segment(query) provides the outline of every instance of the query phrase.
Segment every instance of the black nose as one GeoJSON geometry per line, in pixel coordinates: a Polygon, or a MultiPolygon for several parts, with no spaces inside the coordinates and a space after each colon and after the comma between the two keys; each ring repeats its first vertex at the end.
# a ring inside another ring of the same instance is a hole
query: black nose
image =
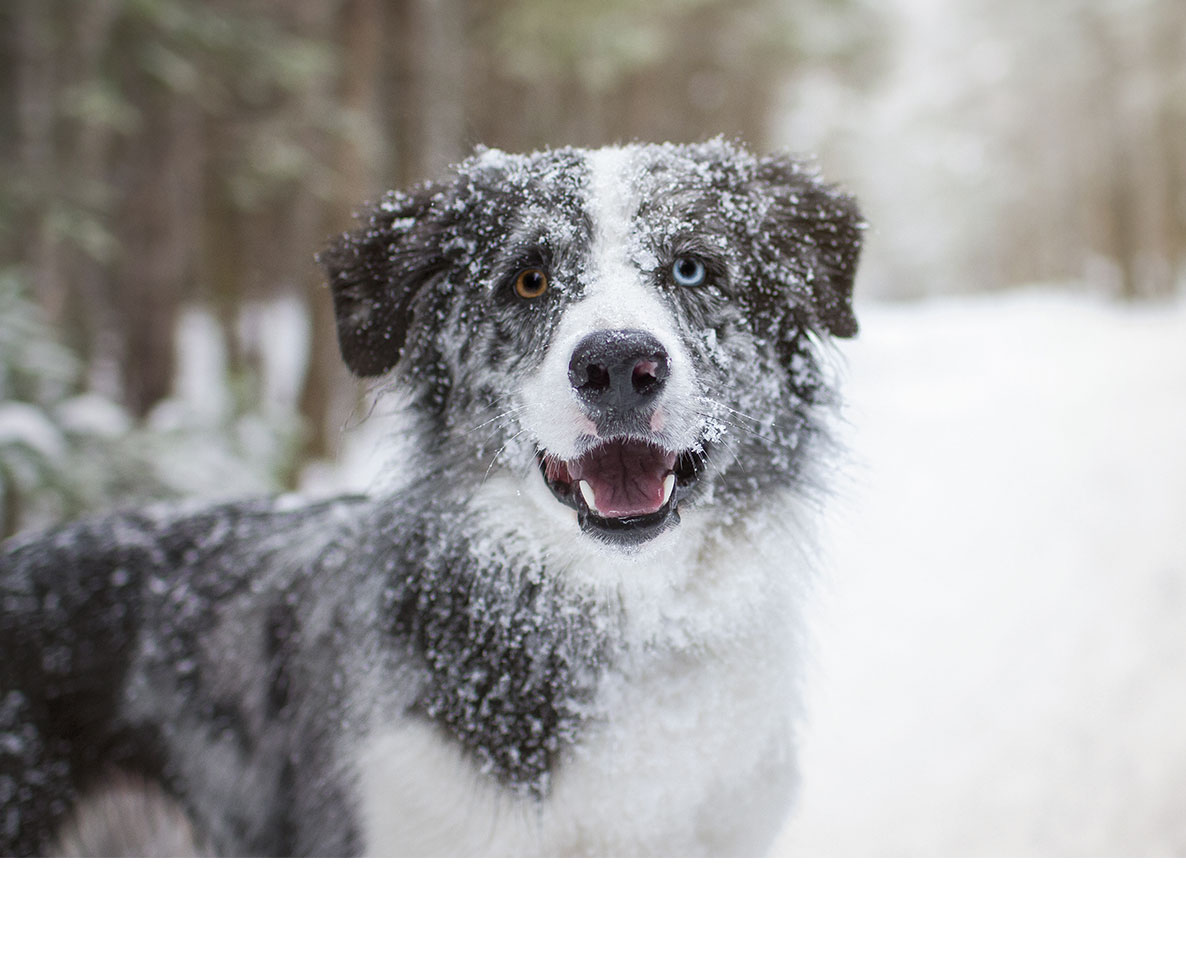
{"type": "Polygon", "coordinates": [[[659,395],[668,376],[669,368],[667,355],[663,346],[656,338],[646,332],[633,330],[598,331],[585,337],[577,345],[570,361],[569,374],[570,383],[591,412],[602,414],[622,414],[641,408],[659,395]]]}

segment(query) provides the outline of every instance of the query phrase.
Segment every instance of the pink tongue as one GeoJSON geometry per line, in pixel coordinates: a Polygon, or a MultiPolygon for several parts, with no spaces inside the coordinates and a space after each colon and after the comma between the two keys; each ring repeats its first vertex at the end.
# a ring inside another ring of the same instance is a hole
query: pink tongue
{"type": "Polygon", "coordinates": [[[676,455],[672,452],[666,452],[652,445],[635,442],[610,442],[569,463],[568,470],[573,480],[584,480],[593,490],[597,514],[607,518],[652,514],[664,505],[664,479],[674,465],[676,455]]]}

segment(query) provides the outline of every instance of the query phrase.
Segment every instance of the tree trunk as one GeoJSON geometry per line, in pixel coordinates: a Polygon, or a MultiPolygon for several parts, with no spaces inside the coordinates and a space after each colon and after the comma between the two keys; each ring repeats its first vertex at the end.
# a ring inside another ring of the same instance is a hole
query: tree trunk
{"type": "MultiPolygon", "coordinates": [[[[17,94],[18,156],[23,175],[34,183],[33,200],[53,198],[49,190],[56,180],[58,162],[54,136],[55,104],[58,92],[55,67],[59,60],[58,41],[54,29],[54,7],[43,0],[22,0],[15,13],[17,33],[15,48],[18,55],[15,74],[17,94]]],[[[47,318],[56,324],[62,319],[65,302],[65,289],[60,246],[56,242],[48,213],[43,205],[28,211],[19,235],[27,241],[26,257],[31,268],[34,293],[47,318]]]]}
{"type": "Polygon", "coordinates": [[[414,0],[411,11],[411,38],[414,42],[412,53],[415,72],[415,102],[419,107],[417,131],[418,153],[413,175],[416,180],[441,176],[465,151],[465,26],[463,5],[455,0],[414,0]]]}
{"type": "Polygon", "coordinates": [[[147,124],[155,126],[131,145],[131,186],[124,200],[125,231],[122,235],[120,313],[123,329],[120,365],[126,406],[141,418],[173,391],[176,331],[196,242],[196,214],[200,207],[201,173],[199,125],[194,107],[165,93],[145,115],[147,124]]]}
{"type": "MultiPolygon", "coordinates": [[[[348,228],[353,209],[375,192],[376,150],[378,139],[374,130],[376,77],[378,73],[380,45],[383,34],[382,5],[376,0],[347,0],[341,5],[339,27],[344,50],[339,99],[347,125],[333,149],[333,188],[317,222],[315,236],[325,239],[348,228]]],[[[308,428],[303,457],[307,460],[328,457],[333,453],[340,432],[356,402],[353,385],[344,380],[344,372],[338,351],[335,323],[324,277],[310,269],[306,291],[311,326],[309,359],[298,406],[308,428]]]]}

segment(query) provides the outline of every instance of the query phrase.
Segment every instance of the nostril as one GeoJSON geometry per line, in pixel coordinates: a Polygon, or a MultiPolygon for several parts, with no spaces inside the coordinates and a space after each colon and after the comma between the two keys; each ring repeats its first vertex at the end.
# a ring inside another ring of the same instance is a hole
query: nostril
{"type": "Polygon", "coordinates": [[[667,376],[667,363],[665,355],[658,355],[639,361],[634,366],[631,377],[632,386],[636,393],[644,395],[651,393],[661,385],[667,376]]]}
{"type": "Polygon", "coordinates": [[[609,370],[603,365],[595,363],[585,366],[584,380],[576,385],[578,389],[583,388],[596,391],[600,391],[608,389],[610,385],[610,377],[609,370]]]}

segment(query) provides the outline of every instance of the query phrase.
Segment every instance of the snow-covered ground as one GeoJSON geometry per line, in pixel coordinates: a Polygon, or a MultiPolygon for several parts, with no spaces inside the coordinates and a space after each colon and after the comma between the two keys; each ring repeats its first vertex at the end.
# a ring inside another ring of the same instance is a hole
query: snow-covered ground
{"type": "Polygon", "coordinates": [[[1037,292],[864,309],[861,337],[846,347],[854,472],[829,520],[831,560],[820,595],[799,808],[778,844],[782,855],[1135,855],[1186,853],[1186,306],[1118,307],[1063,294],[1037,292]]]}

